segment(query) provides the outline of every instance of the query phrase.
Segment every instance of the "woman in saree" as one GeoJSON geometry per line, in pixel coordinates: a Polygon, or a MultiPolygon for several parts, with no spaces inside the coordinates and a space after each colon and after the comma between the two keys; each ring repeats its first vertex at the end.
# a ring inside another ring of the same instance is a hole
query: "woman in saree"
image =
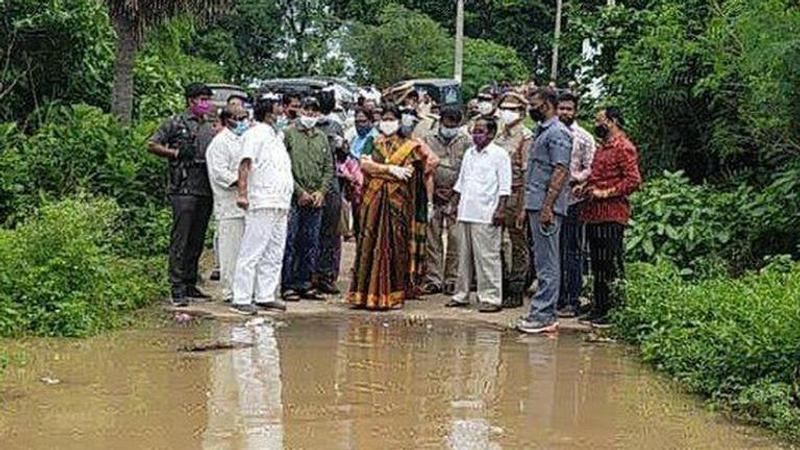
{"type": "Polygon", "coordinates": [[[386,105],[379,126],[379,134],[361,156],[361,168],[365,177],[362,201],[359,211],[360,236],[358,237],[352,283],[348,299],[353,307],[382,310],[402,307],[405,300],[416,297],[418,281],[423,264],[428,201],[432,190],[432,175],[439,159],[423,144],[410,137],[414,128],[400,126],[401,114],[397,107],[386,105]]]}

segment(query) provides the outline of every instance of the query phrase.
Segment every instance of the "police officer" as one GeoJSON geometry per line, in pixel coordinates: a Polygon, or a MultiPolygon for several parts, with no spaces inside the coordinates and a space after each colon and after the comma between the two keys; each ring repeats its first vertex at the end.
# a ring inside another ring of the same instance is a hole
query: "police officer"
{"type": "Polygon", "coordinates": [[[181,307],[188,306],[188,298],[209,298],[196,287],[198,280],[198,265],[212,208],[212,194],[208,177],[205,157],[207,148],[215,134],[212,127],[210,98],[213,92],[206,85],[194,83],[186,87],[185,94],[187,108],[185,112],[174,116],[163,123],[149,141],[148,152],[169,160],[168,196],[171,202],[173,217],[169,255],[169,273],[173,306],[181,307]]]}
{"type": "Polygon", "coordinates": [[[504,275],[503,308],[522,307],[527,281],[529,265],[529,245],[527,235],[525,204],[525,180],[528,162],[528,150],[533,140],[533,133],[525,127],[524,122],[528,103],[524,97],[513,92],[505,95],[499,102],[498,109],[502,130],[495,139],[495,143],[508,152],[512,165],[512,193],[506,204],[505,230],[509,236],[504,255],[511,257],[505,266],[504,275]]]}

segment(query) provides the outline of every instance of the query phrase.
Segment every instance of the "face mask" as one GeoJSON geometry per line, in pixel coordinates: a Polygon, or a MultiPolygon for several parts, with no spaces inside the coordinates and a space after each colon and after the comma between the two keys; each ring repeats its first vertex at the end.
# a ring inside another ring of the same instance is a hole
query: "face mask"
{"type": "Polygon", "coordinates": [[[506,125],[510,125],[514,123],[519,120],[520,116],[518,112],[511,110],[504,109],[500,111],[500,120],[506,125]]]}
{"type": "Polygon", "coordinates": [[[609,126],[603,123],[598,123],[600,124],[596,124],[594,129],[595,133],[595,134],[599,139],[604,140],[609,136],[610,132],[609,126]]]}
{"type": "Polygon", "coordinates": [[[236,126],[231,130],[238,136],[242,135],[248,130],[249,126],[249,125],[246,120],[241,120],[243,121],[236,122],[236,126]]]}
{"type": "Polygon", "coordinates": [[[362,138],[366,136],[372,131],[372,127],[370,126],[357,126],[356,129],[358,136],[362,138]]]}
{"type": "Polygon", "coordinates": [[[492,102],[486,101],[481,101],[478,105],[478,112],[482,115],[486,115],[490,114],[493,110],[494,108],[492,102]]]}
{"type": "Polygon", "coordinates": [[[380,122],[379,127],[380,130],[384,135],[389,136],[394,135],[399,130],[400,126],[399,122],[396,120],[385,120],[380,122]]]}
{"type": "Polygon", "coordinates": [[[416,117],[412,114],[403,114],[402,117],[402,125],[405,127],[413,127],[416,121],[416,117]]]}
{"type": "Polygon", "coordinates": [[[487,146],[490,142],[489,135],[485,133],[475,133],[472,135],[473,143],[480,149],[481,149],[487,146]]]}
{"type": "Polygon", "coordinates": [[[289,119],[284,115],[282,115],[277,117],[275,125],[279,130],[283,130],[286,129],[289,125],[289,119]]]}
{"type": "Polygon", "coordinates": [[[458,134],[459,130],[459,128],[453,128],[441,126],[439,129],[439,133],[441,137],[448,141],[452,139],[458,134]]]}
{"type": "Polygon", "coordinates": [[[309,116],[300,116],[299,122],[304,129],[311,129],[315,127],[319,120],[315,117],[309,116]]]}
{"type": "Polygon", "coordinates": [[[544,113],[543,113],[538,109],[536,109],[532,108],[529,113],[532,120],[536,122],[540,122],[544,121],[545,117],[544,113]]]}
{"type": "Polygon", "coordinates": [[[210,109],[210,105],[208,100],[201,100],[198,102],[193,104],[191,108],[192,113],[196,116],[204,116],[209,113],[210,109]]]}

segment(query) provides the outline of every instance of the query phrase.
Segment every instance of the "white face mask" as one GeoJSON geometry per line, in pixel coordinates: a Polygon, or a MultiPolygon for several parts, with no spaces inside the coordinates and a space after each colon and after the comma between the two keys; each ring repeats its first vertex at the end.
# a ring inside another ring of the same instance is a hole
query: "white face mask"
{"type": "Polygon", "coordinates": [[[389,136],[394,135],[399,130],[400,126],[399,121],[395,120],[384,120],[379,123],[379,129],[384,135],[389,136]]]}
{"type": "Polygon", "coordinates": [[[481,115],[487,115],[491,113],[493,111],[494,107],[491,101],[481,101],[478,105],[478,110],[481,115]]]}
{"type": "Polygon", "coordinates": [[[505,125],[509,125],[515,122],[521,118],[520,114],[513,110],[502,109],[499,115],[501,120],[505,125]]]}
{"type": "Polygon", "coordinates": [[[402,126],[409,127],[413,127],[416,120],[416,117],[412,114],[403,114],[402,117],[402,126]]]}
{"type": "Polygon", "coordinates": [[[310,129],[315,127],[318,121],[317,117],[301,115],[299,120],[302,127],[306,129],[310,129]]]}

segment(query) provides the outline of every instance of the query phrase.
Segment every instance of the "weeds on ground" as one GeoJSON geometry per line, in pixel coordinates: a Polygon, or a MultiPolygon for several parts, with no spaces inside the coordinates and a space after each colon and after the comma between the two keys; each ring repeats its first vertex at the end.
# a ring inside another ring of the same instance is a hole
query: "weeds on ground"
{"type": "Polygon", "coordinates": [[[163,273],[158,264],[146,259],[122,258],[113,249],[119,246],[121,210],[113,200],[79,197],[46,204],[17,228],[0,230],[0,336],[16,336],[27,333],[46,336],[85,336],[122,325],[130,312],[164,295],[157,276],[163,273]]]}
{"type": "Polygon", "coordinates": [[[783,263],[737,279],[721,276],[692,283],[687,282],[675,266],[662,262],[655,264],[635,264],[630,267],[623,287],[626,303],[615,315],[616,331],[621,338],[640,346],[643,358],[682,382],[693,392],[701,394],[745,419],[777,431],[795,441],[800,440],[800,311],[800,264],[787,269],[783,263]]]}

